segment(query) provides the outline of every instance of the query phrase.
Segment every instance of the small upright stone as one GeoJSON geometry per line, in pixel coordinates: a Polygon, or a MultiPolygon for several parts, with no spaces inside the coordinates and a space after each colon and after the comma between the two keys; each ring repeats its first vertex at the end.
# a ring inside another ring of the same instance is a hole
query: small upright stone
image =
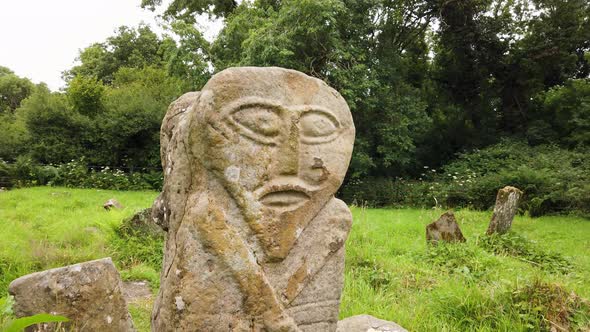
{"type": "Polygon", "coordinates": [[[136,213],[132,216],[123,220],[122,224],[119,227],[120,232],[126,235],[130,235],[149,236],[157,238],[165,237],[164,236],[165,233],[160,226],[152,216],[152,208],[148,208],[140,211],[136,213]]]}
{"type": "MultiPolygon", "coordinates": [[[[127,304],[122,293],[122,283],[119,274],[110,258],[96,260],[26,275],[15,280],[9,285],[9,293],[14,297],[15,303],[13,307],[14,312],[17,317],[29,316],[42,313],[47,313],[65,316],[71,320],[66,324],[66,330],[87,332],[98,331],[126,332],[135,330],[130,316],[127,309],[127,304]]],[[[54,331],[56,327],[51,324],[47,324],[42,331],[54,331]]]]}
{"type": "Polygon", "coordinates": [[[453,212],[449,211],[442,215],[438,220],[426,226],[426,238],[429,243],[435,244],[440,241],[449,242],[465,242],[466,240],[463,235],[455,218],[453,212]]]}
{"type": "Polygon", "coordinates": [[[112,198],[103,204],[103,208],[108,211],[109,210],[112,208],[120,209],[124,208],[123,207],[116,199],[112,198]]]}
{"type": "Polygon", "coordinates": [[[490,235],[494,233],[503,234],[509,231],[511,227],[513,219],[518,209],[518,204],[523,193],[517,188],[510,186],[506,186],[498,191],[493,215],[486,233],[490,235]]]}

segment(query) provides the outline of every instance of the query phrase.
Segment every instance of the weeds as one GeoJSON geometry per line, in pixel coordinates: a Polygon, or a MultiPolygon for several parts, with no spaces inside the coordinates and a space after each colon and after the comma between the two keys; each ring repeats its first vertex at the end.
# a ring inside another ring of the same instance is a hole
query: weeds
{"type": "Polygon", "coordinates": [[[428,263],[436,266],[445,272],[450,274],[459,275],[471,282],[486,278],[490,270],[496,267],[496,260],[492,257],[484,255],[475,247],[468,244],[446,243],[442,242],[435,246],[429,246],[424,255],[424,260],[428,263]]]}
{"type": "Polygon", "coordinates": [[[520,319],[524,321],[526,327],[532,331],[576,331],[587,330],[590,326],[590,304],[572,292],[568,292],[560,285],[539,280],[536,280],[531,284],[516,288],[511,294],[511,300],[517,312],[520,319]]]}
{"type": "Polygon", "coordinates": [[[393,280],[393,276],[392,272],[388,271],[375,262],[365,261],[367,260],[362,260],[355,263],[352,268],[353,272],[357,277],[362,279],[366,281],[374,290],[380,290],[387,287],[393,280]]]}
{"type": "Polygon", "coordinates": [[[511,232],[502,235],[494,234],[491,236],[484,236],[479,239],[479,243],[482,248],[497,255],[511,256],[544,270],[551,272],[556,272],[566,274],[572,271],[572,264],[560,254],[556,253],[547,252],[538,247],[531,241],[517,234],[511,232]]]}

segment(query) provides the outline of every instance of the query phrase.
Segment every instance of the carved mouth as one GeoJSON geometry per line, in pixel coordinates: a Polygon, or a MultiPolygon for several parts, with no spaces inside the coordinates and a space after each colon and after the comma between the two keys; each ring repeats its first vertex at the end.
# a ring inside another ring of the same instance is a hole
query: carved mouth
{"type": "Polygon", "coordinates": [[[268,207],[282,210],[287,211],[295,210],[309,200],[310,196],[303,190],[289,186],[288,188],[272,188],[275,189],[266,193],[259,199],[262,204],[268,207]]]}

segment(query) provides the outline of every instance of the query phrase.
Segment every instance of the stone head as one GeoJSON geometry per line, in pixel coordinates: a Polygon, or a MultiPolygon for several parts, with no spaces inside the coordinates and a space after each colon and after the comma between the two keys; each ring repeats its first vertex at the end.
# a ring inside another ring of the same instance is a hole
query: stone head
{"type": "Polygon", "coordinates": [[[213,77],[204,87],[192,113],[197,125],[191,135],[192,155],[220,181],[229,194],[234,199],[252,228],[259,237],[270,259],[283,259],[302,230],[334,194],[343,181],[352,153],[355,129],[349,109],[343,98],[334,90],[321,81],[296,71],[277,68],[242,67],[226,69],[213,77]]]}

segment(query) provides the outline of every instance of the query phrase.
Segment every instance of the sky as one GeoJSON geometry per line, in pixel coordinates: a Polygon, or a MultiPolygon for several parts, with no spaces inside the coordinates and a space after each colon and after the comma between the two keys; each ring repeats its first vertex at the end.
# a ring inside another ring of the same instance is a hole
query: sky
{"type": "MultiPolygon", "coordinates": [[[[101,42],[114,33],[116,28],[122,25],[136,26],[141,22],[148,24],[157,32],[162,32],[155,19],[156,14],[139,6],[142,0],[0,0],[0,66],[8,67],[19,76],[30,78],[34,83],[45,82],[54,92],[65,85],[60,74],[73,66],[80,50],[96,42],[101,42]]],[[[207,28],[206,37],[210,37],[219,29],[207,28]]],[[[203,22],[205,26],[211,22],[203,22]]]]}

